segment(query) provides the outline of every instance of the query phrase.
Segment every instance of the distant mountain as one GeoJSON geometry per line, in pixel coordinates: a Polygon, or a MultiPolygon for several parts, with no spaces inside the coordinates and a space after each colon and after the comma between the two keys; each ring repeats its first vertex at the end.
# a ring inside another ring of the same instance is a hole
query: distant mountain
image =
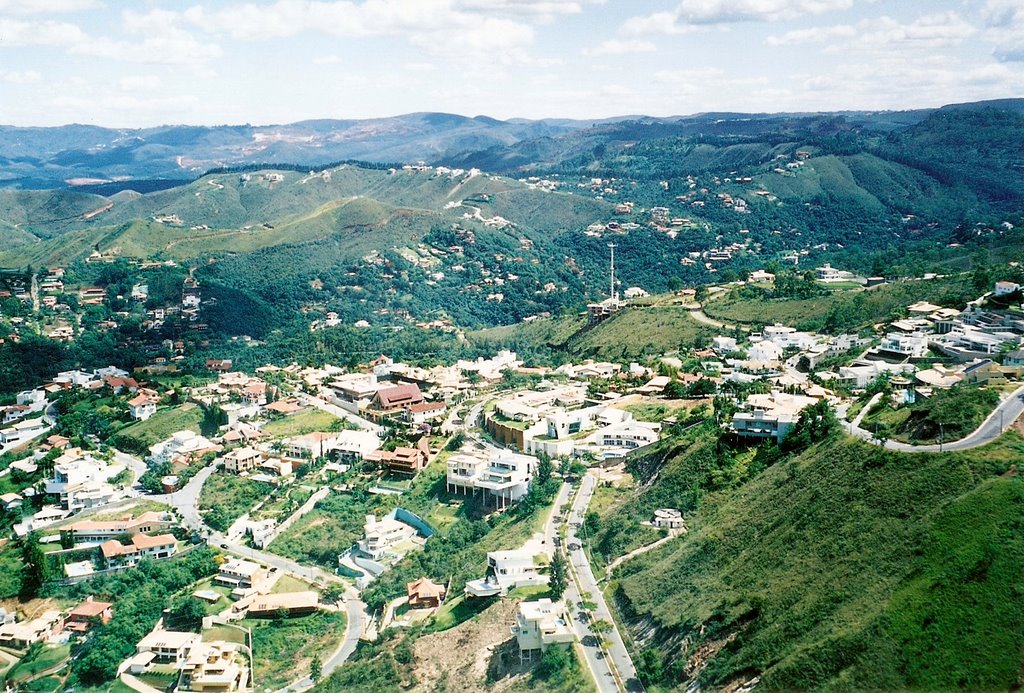
{"type": "MultiPolygon", "coordinates": [[[[351,160],[385,163],[427,162],[477,166],[485,170],[508,171],[558,162],[578,152],[580,148],[609,141],[680,136],[753,136],[826,127],[841,121],[844,126],[886,133],[919,123],[933,111],[926,109],[900,112],[867,112],[751,114],[716,112],[659,118],[637,115],[585,120],[552,118],[536,120],[517,118],[506,120],[441,113],[416,113],[377,119],[323,119],[268,126],[239,125],[205,126],[171,125],[140,129],[114,129],[79,124],[47,128],[0,126],[0,187],[31,189],[77,187],[107,195],[126,188],[147,192],[191,181],[210,169],[251,164],[285,164],[315,166],[351,160]]],[[[1024,100],[1006,100],[949,106],[944,109],[997,107],[1024,112],[1024,100]]]]}

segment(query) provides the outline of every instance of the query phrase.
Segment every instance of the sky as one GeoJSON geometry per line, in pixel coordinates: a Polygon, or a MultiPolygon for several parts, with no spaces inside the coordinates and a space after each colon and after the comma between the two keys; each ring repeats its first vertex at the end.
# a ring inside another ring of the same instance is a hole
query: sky
{"type": "Polygon", "coordinates": [[[760,112],[910,109],[959,102],[1024,96],[1024,0],[277,0],[268,2],[225,0],[0,0],[0,124],[38,126],[80,123],[117,127],[143,127],[164,124],[277,124],[313,118],[376,118],[420,111],[440,111],[472,116],[586,119],[635,114],[663,116],[715,111],[760,112]]]}

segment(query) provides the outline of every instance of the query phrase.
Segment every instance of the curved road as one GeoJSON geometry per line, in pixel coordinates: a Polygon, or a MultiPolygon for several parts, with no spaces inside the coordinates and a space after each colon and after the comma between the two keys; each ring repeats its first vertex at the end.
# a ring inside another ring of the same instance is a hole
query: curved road
{"type": "MultiPolygon", "coordinates": [[[[203,485],[216,469],[216,465],[209,465],[198,472],[182,489],[170,494],[160,494],[147,497],[160,502],[164,502],[176,508],[182,516],[182,524],[186,527],[202,532],[210,544],[229,551],[243,557],[247,557],[301,578],[322,583],[334,583],[345,585],[344,601],[347,615],[345,637],[339,646],[323,664],[322,676],[326,677],[353,654],[369,617],[356,589],[340,577],[314,566],[305,566],[297,562],[274,554],[231,542],[222,534],[211,529],[203,523],[198,507],[199,498],[203,485]]],[[[305,691],[315,684],[306,677],[291,684],[284,691],[305,691]]]]}
{"type": "MultiPolygon", "coordinates": [[[[980,447],[995,440],[1024,413],[1024,385],[1015,390],[1001,402],[977,429],[962,439],[941,444],[915,445],[889,440],[884,443],[885,449],[915,453],[931,453],[960,451],[980,447]]],[[[881,397],[883,393],[878,393],[865,405],[854,420],[847,425],[848,432],[854,436],[877,445],[881,444],[870,431],[860,428],[860,424],[868,411],[881,397]]]]}

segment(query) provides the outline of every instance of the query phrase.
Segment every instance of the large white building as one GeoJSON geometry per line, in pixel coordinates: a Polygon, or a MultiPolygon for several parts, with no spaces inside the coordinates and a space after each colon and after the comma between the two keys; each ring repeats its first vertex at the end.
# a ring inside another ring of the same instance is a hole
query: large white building
{"type": "Polygon", "coordinates": [[[78,449],[70,449],[55,460],[53,477],[46,480],[44,488],[47,494],[59,496],[61,507],[67,510],[74,511],[106,504],[113,498],[114,490],[106,481],[111,475],[111,470],[105,463],[78,449]]]}
{"type": "Polygon", "coordinates": [[[357,543],[359,551],[374,560],[378,560],[400,544],[413,538],[417,534],[417,530],[411,526],[392,517],[384,517],[379,520],[373,515],[366,515],[364,530],[364,538],[357,543]]]}
{"type": "Polygon", "coordinates": [[[487,556],[487,567],[485,577],[481,579],[467,582],[465,588],[466,596],[485,597],[507,594],[510,589],[517,587],[546,584],[549,578],[541,574],[535,562],[535,551],[531,549],[520,549],[489,552],[487,556]]]}
{"type": "Polygon", "coordinates": [[[769,394],[753,394],[747,398],[744,409],[735,413],[732,420],[732,428],[739,436],[757,438],[773,438],[779,443],[796,424],[803,409],[817,402],[816,398],[773,391],[769,394]]]}
{"type": "Polygon", "coordinates": [[[455,454],[448,458],[446,478],[446,487],[449,492],[474,494],[479,491],[485,494],[494,502],[495,508],[502,509],[526,494],[533,476],[537,459],[531,456],[516,454],[503,449],[491,455],[477,456],[461,453],[455,454]]]}
{"type": "Polygon", "coordinates": [[[150,447],[150,458],[156,464],[168,463],[178,456],[187,456],[198,452],[215,448],[212,442],[201,435],[189,430],[183,430],[175,433],[167,440],[150,447]]]}
{"type": "Polygon", "coordinates": [[[927,355],[928,349],[928,335],[918,332],[907,334],[897,332],[887,334],[878,347],[879,351],[889,352],[915,358],[921,358],[927,355]]]}

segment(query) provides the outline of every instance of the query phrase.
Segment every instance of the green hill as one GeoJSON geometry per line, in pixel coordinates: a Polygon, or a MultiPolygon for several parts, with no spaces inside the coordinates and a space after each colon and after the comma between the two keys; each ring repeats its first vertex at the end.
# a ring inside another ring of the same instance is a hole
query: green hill
{"type": "Polygon", "coordinates": [[[693,677],[712,689],[758,677],[765,690],[1005,690],[1019,685],[1024,643],[1024,609],[1019,598],[1024,551],[1024,486],[1013,470],[1024,452],[1024,440],[1014,432],[978,451],[937,455],[902,455],[848,439],[829,440],[794,456],[729,451],[708,431],[665,440],[631,466],[646,483],[607,512],[594,546],[610,540],[605,535],[647,519],[656,507],[678,507],[687,513],[689,533],[625,564],[615,573],[611,587],[639,655],[665,688],[684,688],[693,677]]]}

